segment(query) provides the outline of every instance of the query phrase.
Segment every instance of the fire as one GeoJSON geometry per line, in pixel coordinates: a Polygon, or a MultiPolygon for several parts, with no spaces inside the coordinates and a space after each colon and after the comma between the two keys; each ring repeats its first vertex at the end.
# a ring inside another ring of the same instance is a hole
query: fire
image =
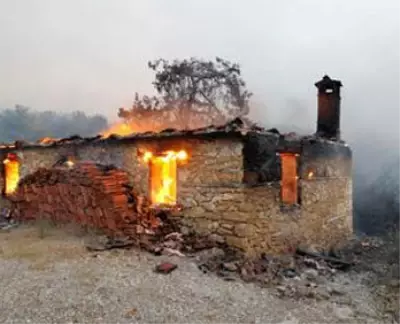
{"type": "Polygon", "coordinates": [[[17,158],[14,154],[9,154],[5,160],[3,162],[5,170],[5,194],[9,194],[13,193],[16,189],[17,188],[20,176],[19,173],[19,162],[17,158]]]}
{"type": "Polygon", "coordinates": [[[48,137],[43,137],[45,138],[41,138],[39,141],[38,140],[39,144],[50,144],[56,141],[57,141],[57,139],[48,137]]]}
{"type": "Polygon", "coordinates": [[[309,171],[307,176],[309,180],[310,179],[314,177],[314,172],[313,171],[309,171]]]}
{"type": "Polygon", "coordinates": [[[75,164],[74,161],[73,161],[69,159],[70,160],[68,160],[64,163],[68,166],[66,167],[72,168],[74,165],[75,164]]]}
{"type": "Polygon", "coordinates": [[[187,159],[188,157],[187,153],[186,152],[182,150],[183,151],[179,151],[177,154],[177,158],[178,160],[182,160],[182,161],[187,159]]]}
{"type": "Polygon", "coordinates": [[[119,135],[122,136],[126,136],[131,134],[135,132],[133,128],[129,125],[125,123],[119,123],[112,125],[110,128],[101,133],[102,136],[106,138],[113,134],[119,135]]]}
{"type": "Polygon", "coordinates": [[[160,155],[153,155],[153,153],[148,151],[143,154],[143,162],[150,162],[150,177],[151,175],[150,188],[151,200],[153,205],[176,205],[177,191],[177,161],[184,161],[188,159],[188,154],[182,150],[177,152],[173,151],[167,151],[160,155]]]}
{"type": "Polygon", "coordinates": [[[151,153],[152,152],[146,151],[143,156],[143,159],[145,163],[149,162],[153,156],[153,154],[151,153]]]}

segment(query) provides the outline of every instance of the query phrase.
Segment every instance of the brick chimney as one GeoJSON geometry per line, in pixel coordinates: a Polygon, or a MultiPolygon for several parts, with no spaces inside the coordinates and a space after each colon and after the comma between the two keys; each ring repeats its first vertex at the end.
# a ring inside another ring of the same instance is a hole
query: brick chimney
{"type": "Polygon", "coordinates": [[[341,99],[340,94],[340,88],[342,85],[341,81],[332,79],[326,75],[321,80],[315,83],[315,85],[318,89],[318,108],[317,131],[317,135],[334,140],[340,140],[340,103],[341,99]]]}

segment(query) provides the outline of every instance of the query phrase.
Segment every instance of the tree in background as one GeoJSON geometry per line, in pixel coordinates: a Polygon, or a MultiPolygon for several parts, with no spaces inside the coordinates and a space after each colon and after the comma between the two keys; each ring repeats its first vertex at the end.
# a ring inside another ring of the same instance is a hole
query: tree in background
{"type": "Polygon", "coordinates": [[[168,128],[188,129],[213,124],[221,124],[236,117],[246,117],[249,112],[249,100],[252,94],[246,89],[246,85],[241,76],[240,66],[217,57],[214,61],[206,61],[194,58],[181,60],[174,60],[171,64],[168,60],[160,59],[148,63],[149,68],[155,72],[155,81],[153,82],[157,95],[152,97],[146,96],[140,97],[136,92],[132,107],[128,109],[120,108],[118,115],[136,131],[157,130],[168,128]]]}
{"type": "Polygon", "coordinates": [[[12,142],[16,140],[35,141],[41,138],[45,137],[62,138],[77,134],[81,136],[92,136],[97,134],[107,128],[107,119],[100,115],[88,116],[84,113],[79,111],[71,113],[57,113],[53,111],[46,111],[40,112],[31,110],[26,106],[16,105],[14,109],[8,109],[0,110],[0,142],[12,142]]]}

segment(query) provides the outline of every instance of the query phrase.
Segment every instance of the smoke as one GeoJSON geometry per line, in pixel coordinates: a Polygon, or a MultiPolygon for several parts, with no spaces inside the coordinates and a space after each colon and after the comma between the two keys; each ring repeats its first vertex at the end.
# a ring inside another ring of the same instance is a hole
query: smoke
{"type": "MultiPolygon", "coordinates": [[[[399,171],[399,101],[398,92],[400,87],[399,80],[399,62],[389,61],[385,63],[386,68],[382,68],[372,73],[370,78],[357,78],[353,76],[348,80],[339,76],[333,76],[343,81],[341,112],[341,125],[342,138],[351,146],[353,153],[353,182],[354,224],[356,231],[369,234],[380,234],[399,227],[399,184],[400,180],[399,171]]],[[[301,134],[307,134],[314,133],[316,129],[317,111],[317,89],[313,87],[313,82],[309,82],[309,88],[313,89],[314,93],[311,99],[304,96],[288,99],[281,104],[282,109],[277,111],[276,107],[268,109],[266,103],[260,105],[260,101],[254,101],[252,117],[267,127],[276,127],[283,132],[295,131],[301,134]]],[[[382,61],[378,59],[377,66],[382,61]]]]}
{"type": "Polygon", "coordinates": [[[0,109],[0,142],[11,143],[17,140],[21,140],[33,142],[45,137],[62,138],[73,135],[88,136],[92,136],[97,134],[107,126],[107,119],[100,115],[87,116],[84,112],[78,111],[71,113],[59,113],[52,111],[36,111],[20,105],[16,105],[15,109],[0,109]]]}
{"type": "Polygon", "coordinates": [[[145,66],[146,61],[157,57],[172,58],[192,57],[212,58],[217,55],[241,64],[243,76],[254,95],[252,117],[259,123],[284,130],[295,130],[301,133],[313,133],[316,127],[316,90],[312,84],[326,74],[343,81],[342,98],[342,136],[354,150],[354,197],[357,218],[362,220],[366,217],[360,206],[367,210],[374,205],[374,218],[379,219],[389,212],[375,192],[371,197],[372,188],[381,190],[386,198],[399,192],[382,178],[396,179],[396,172],[386,172],[398,168],[399,144],[399,0],[338,0],[334,2],[311,0],[271,1],[252,1],[250,6],[240,1],[218,1],[206,0],[188,3],[183,1],[142,1],[120,0],[117,5],[107,0],[87,1],[44,1],[31,2],[16,0],[4,3],[0,14],[0,32],[3,48],[0,54],[0,69],[4,78],[0,88],[0,106],[9,107],[16,102],[24,102],[32,106],[69,111],[75,107],[87,107],[86,112],[101,113],[116,119],[116,108],[131,104],[132,92],[150,93],[152,76],[145,66]]]}

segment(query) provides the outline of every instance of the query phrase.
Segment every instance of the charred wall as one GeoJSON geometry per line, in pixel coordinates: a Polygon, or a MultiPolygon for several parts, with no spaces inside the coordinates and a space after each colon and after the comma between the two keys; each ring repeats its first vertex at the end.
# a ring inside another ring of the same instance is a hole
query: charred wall
{"type": "Polygon", "coordinates": [[[340,177],[351,178],[352,174],[352,150],[345,144],[327,141],[310,139],[312,140],[305,140],[302,142],[301,165],[301,177],[303,178],[307,176],[308,171],[312,171],[316,178],[336,178],[340,177]]]}
{"type": "Polygon", "coordinates": [[[277,151],[280,141],[279,136],[274,134],[268,135],[260,134],[255,132],[247,134],[247,135],[244,141],[243,153],[244,161],[244,182],[248,184],[257,184],[275,181],[279,181],[281,176],[280,161],[277,151]]]}

